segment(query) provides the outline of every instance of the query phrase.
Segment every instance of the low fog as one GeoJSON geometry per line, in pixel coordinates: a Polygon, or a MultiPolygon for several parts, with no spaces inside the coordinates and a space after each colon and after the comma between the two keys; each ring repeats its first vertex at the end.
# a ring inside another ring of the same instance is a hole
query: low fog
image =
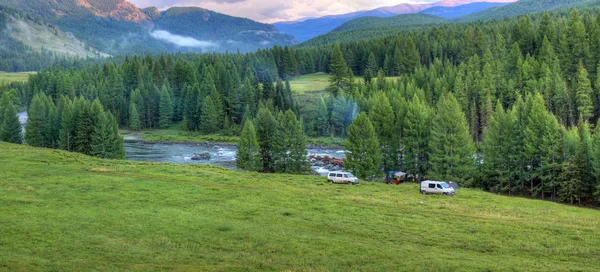
{"type": "Polygon", "coordinates": [[[205,49],[214,49],[218,47],[218,44],[210,41],[203,41],[199,40],[189,37],[173,34],[167,31],[161,30],[155,30],[150,33],[154,38],[172,43],[181,47],[189,47],[205,49]]]}

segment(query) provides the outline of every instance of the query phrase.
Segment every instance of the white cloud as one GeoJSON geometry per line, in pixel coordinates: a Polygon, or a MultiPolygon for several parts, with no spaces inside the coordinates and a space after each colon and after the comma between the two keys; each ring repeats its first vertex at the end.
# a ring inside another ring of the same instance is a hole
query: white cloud
{"type": "Polygon", "coordinates": [[[217,44],[210,41],[202,41],[189,37],[173,34],[167,31],[161,30],[157,30],[151,32],[152,37],[169,42],[177,45],[181,47],[185,47],[204,48],[202,49],[218,47],[217,44]]]}

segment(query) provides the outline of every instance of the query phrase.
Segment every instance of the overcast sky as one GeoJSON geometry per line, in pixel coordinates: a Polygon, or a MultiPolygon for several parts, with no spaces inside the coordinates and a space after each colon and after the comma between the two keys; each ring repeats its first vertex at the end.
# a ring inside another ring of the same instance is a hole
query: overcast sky
{"type": "Polygon", "coordinates": [[[173,6],[197,6],[229,15],[248,18],[259,21],[269,23],[294,20],[309,17],[317,17],[335,14],[341,14],[361,10],[373,9],[379,7],[396,5],[402,3],[427,3],[436,2],[436,0],[346,0],[342,1],[330,0],[128,0],[132,3],[141,8],[153,6],[163,10],[173,6]]]}

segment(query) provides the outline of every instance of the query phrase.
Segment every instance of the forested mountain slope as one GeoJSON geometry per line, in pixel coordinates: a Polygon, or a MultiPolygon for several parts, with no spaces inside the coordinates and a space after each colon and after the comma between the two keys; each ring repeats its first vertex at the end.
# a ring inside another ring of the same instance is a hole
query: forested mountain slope
{"type": "Polygon", "coordinates": [[[71,65],[66,59],[70,57],[78,57],[82,58],[91,57],[96,57],[102,54],[84,44],[71,35],[63,32],[55,26],[33,18],[25,14],[9,9],[0,7],[0,45],[0,71],[20,72],[25,71],[34,71],[61,64],[66,65],[71,65]]]}
{"type": "Polygon", "coordinates": [[[507,5],[509,3],[501,3],[481,2],[472,3],[463,5],[450,7],[442,6],[432,7],[418,13],[427,14],[444,18],[454,18],[459,17],[478,12],[491,8],[495,7],[499,7],[507,5]]]}
{"type": "Polygon", "coordinates": [[[478,20],[501,19],[507,17],[511,17],[526,14],[560,10],[572,8],[580,8],[600,6],[600,1],[596,0],[520,0],[520,1],[501,7],[493,8],[459,18],[458,21],[473,21],[478,20]]]}
{"type": "MultiPolygon", "coordinates": [[[[566,10],[570,8],[583,8],[600,6],[600,1],[596,0],[568,0],[564,1],[560,0],[522,0],[499,7],[492,7],[483,11],[470,14],[465,16],[455,18],[446,23],[457,22],[471,22],[479,20],[501,19],[502,18],[528,14],[542,13],[546,11],[557,11],[566,10]]],[[[382,27],[371,29],[356,29],[345,32],[331,32],[302,43],[305,46],[312,46],[340,42],[350,42],[354,40],[364,40],[382,37],[396,34],[402,32],[411,31],[422,27],[413,27],[404,28],[382,27]]]]}
{"type": "Polygon", "coordinates": [[[425,25],[442,23],[446,21],[444,18],[426,14],[406,14],[387,18],[369,17],[358,18],[348,22],[333,30],[332,32],[339,32],[360,29],[373,29],[375,30],[381,28],[399,28],[404,26],[425,25]]]}
{"type": "Polygon", "coordinates": [[[162,13],[152,8],[141,10],[125,0],[66,0],[62,1],[42,0],[9,0],[0,2],[0,6],[5,6],[57,26],[61,31],[71,33],[88,46],[101,52],[114,55],[123,54],[136,54],[170,52],[209,52],[242,51],[246,52],[275,45],[292,45],[296,43],[293,37],[279,33],[274,27],[242,18],[237,18],[198,8],[173,8],[162,13]]]}

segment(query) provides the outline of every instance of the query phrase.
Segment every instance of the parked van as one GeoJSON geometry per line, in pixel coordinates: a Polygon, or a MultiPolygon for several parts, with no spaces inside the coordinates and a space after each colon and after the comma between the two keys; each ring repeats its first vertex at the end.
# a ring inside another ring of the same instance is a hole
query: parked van
{"type": "Polygon", "coordinates": [[[343,184],[351,184],[355,185],[358,184],[358,178],[357,178],[350,173],[346,172],[330,172],[327,177],[328,177],[328,182],[332,183],[343,184]]]}
{"type": "Polygon", "coordinates": [[[421,188],[420,190],[422,194],[436,194],[453,195],[455,194],[455,190],[446,182],[430,181],[424,181],[422,182],[421,183],[421,188]]]}

